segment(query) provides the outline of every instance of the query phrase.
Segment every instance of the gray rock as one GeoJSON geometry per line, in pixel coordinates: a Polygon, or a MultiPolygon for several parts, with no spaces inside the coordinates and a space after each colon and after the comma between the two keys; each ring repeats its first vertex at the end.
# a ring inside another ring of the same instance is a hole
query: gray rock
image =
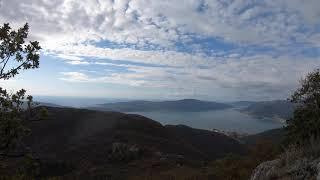
{"type": "Polygon", "coordinates": [[[281,165],[281,160],[279,159],[274,160],[261,163],[254,171],[251,176],[251,180],[279,180],[283,179],[298,180],[307,180],[305,179],[312,180],[320,180],[320,159],[313,159],[301,158],[294,161],[290,164],[285,165],[281,165]]]}
{"type": "Polygon", "coordinates": [[[276,160],[269,161],[261,163],[254,171],[250,179],[253,180],[267,180],[271,179],[275,176],[277,168],[278,168],[280,159],[276,159],[276,160]]]}
{"type": "Polygon", "coordinates": [[[320,161],[317,165],[317,171],[318,175],[317,173],[317,178],[315,179],[320,180],[320,161]]]}
{"type": "Polygon", "coordinates": [[[114,161],[123,162],[127,162],[131,160],[137,159],[139,155],[140,151],[140,149],[135,145],[131,145],[124,143],[123,143],[116,142],[112,144],[112,148],[110,153],[109,155],[109,159],[114,161]]]}

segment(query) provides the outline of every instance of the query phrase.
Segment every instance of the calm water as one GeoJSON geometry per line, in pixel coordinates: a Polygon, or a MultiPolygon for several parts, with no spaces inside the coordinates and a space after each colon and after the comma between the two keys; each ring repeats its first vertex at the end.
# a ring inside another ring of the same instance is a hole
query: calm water
{"type": "Polygon", "coordinates": [[[235,109],[227,109],[223,110],[200,112],[130,112],[130,114],[139,114],[147,117],[157,121],[164,125],[169,124],[175,125],[179,124],[183,124],[194,128],[205,129],[209,130],[216,129],[228,131],[233,131],[249,133],[256,133],[271,129],[282,127],[283,125],[271,119],[259,119],[246,114],[242,113],[235,109]]]}

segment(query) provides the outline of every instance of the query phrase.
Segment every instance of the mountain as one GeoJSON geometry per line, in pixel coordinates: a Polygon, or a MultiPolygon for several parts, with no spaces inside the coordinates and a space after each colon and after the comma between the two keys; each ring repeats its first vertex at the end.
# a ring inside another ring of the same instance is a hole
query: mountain
{"type": "MultiPolygon", "coordinates": [[[[40,102],[35,101],[37,102],[33,101],[35,102],[32,102],[32,107],[38,107],[42,106],[51,107],[65,107],[63,106],[52,103],[40,102]]],[[[25,100],[22,104],[22,108],[26,109],[28,108],[28,104],[25,100]]]]}
{"type": "Polygon", "coordinates": [[[237,101],[233,102],[227,103],[237,108],[242,108],[247,107],[257,102],[254,101],[237,101]]]}
{"type": "Polygon", "coordinates": [[[129,112],[135,112],[158,111],[188,111],[195,112],[212,110],[216,110],[228,108],[232,107],[233,106],[227,104],[214,102],[196,100],[194,99],[182,99],[184,100],[170,101],[158,101],[160,102],[152,101],[135,101],[123,102],[111,103],[101,104],[95,107],[90,107],[89,109],[108,111],[129,112]]]}
{"type": "Polygon", "coordinates": [[[241,111],[249,114],[254,116],[261,117],[265,117],[287,119],[291,117],[292,117],[295,106],[294,104],[288,101],[282,100],[276,100],[272,101],[268,101],[258,102],[252,104],[245,108],[241,109],[241,111]]]}
{"type": "Polygon", "coordinates": [[[32,135],[26,138],[26,144],[31,148],[34,155],[40,162],[42,176],[58,176],[68,174],[87,175],[91,173],[96,174],[110,172],[114,178],[114,175],[129,174],[135,172],[144,172],[142,169],[158,167],[170,169],[174,164],[184,162],[195,162],[200,163],[205,160],[213,160],[224,156],[229,153],[240,154],[245,153],[245,147],[237,141],[223,134],[211,131],[196,129],[181,125],[174,126],[170,125],[164,126],[157,122],[142,116],[133,114],[127,114],[116,112],[106,112],[80,109],[51,107],[47,107],[49,116],[46,120],[41,121],[30,124],[30,128],[32,131],[32,135]],[[129,163],[136,163],[131,167],[129,163]]]}
{"type": "Polygon", "coordinates": [[[40,106],[55,107],[66,107],[64,106],[52,103],[40,102],[35,102],[36,106],[40,106]]]}

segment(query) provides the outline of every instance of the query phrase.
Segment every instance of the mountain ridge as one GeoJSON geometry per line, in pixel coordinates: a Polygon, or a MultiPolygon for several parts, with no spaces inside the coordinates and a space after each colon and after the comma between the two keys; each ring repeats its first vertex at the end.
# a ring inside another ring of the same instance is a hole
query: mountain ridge
{"type": "Polygon", "coordinates": [[[110,103],[100,104],[94,107],[88,107],[88,109],[107,111],[130,112],[137,112],[141,111],[145,112],[154,111],[188,111],[195,112],[202,111],[217,110],[229,108],[234,107],[230,105],[225,103],[212,102],[210,101],[205,101],[193,99],[184,99],[180,100],[157,101],[147,101],[141,100],[122,102],[110,103]]]}
{"type": "Polygon", "coordinates": [[[247,107],[241,109],[240,111],[257,117],[260,118],[266,117],[273,118],[288,119],[292,117],[294,109],[295,109],[295,104],[292,103],[286,100],[274,100],[270,101],[263,101],[257,102],[252,104],[247,107]]]}

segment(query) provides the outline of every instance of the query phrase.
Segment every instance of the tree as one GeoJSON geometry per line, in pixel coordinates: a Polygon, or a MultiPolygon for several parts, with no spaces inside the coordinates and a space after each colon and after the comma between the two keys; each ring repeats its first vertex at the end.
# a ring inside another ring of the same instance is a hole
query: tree
{"type": "MultiPolygon", "coordinates": [[[[7,80],[14,77],[23,70],[39,68],[39,52],[41,48],[38,41],[34,41],[27,43],[24,41],[27,39],[29,27],[27,23],[22,27],[17,30],[12,30],[8,23],[6,23],[0,27],[0,80],[7,80]]],[[[30,112],[32,101],[32,96],[26,96],[26,90],[22,89],[14,93],[10,93],[0,86],[0,151],[1,155],[8,155],[9,150],[15,147],[22,137],[28,134],[29,130],[25,125],[29,117],[26,112],[30,112]],[[27,102],[27,108],[23,105],[27,102]]]]}
{"type": "Polygon", "coordinates": [[[297,104],[297,108],[295,109],[293,118],[288,120],[287,121],[287,139],[289,143],[300,146],[307,145],[312,145],[320,139],[320,70],[318,68],[312,72],[308,74],[305,78],[301,80],[301,87],[296,90],[293,94],[289,100],[292,102],[297,104]]]}

